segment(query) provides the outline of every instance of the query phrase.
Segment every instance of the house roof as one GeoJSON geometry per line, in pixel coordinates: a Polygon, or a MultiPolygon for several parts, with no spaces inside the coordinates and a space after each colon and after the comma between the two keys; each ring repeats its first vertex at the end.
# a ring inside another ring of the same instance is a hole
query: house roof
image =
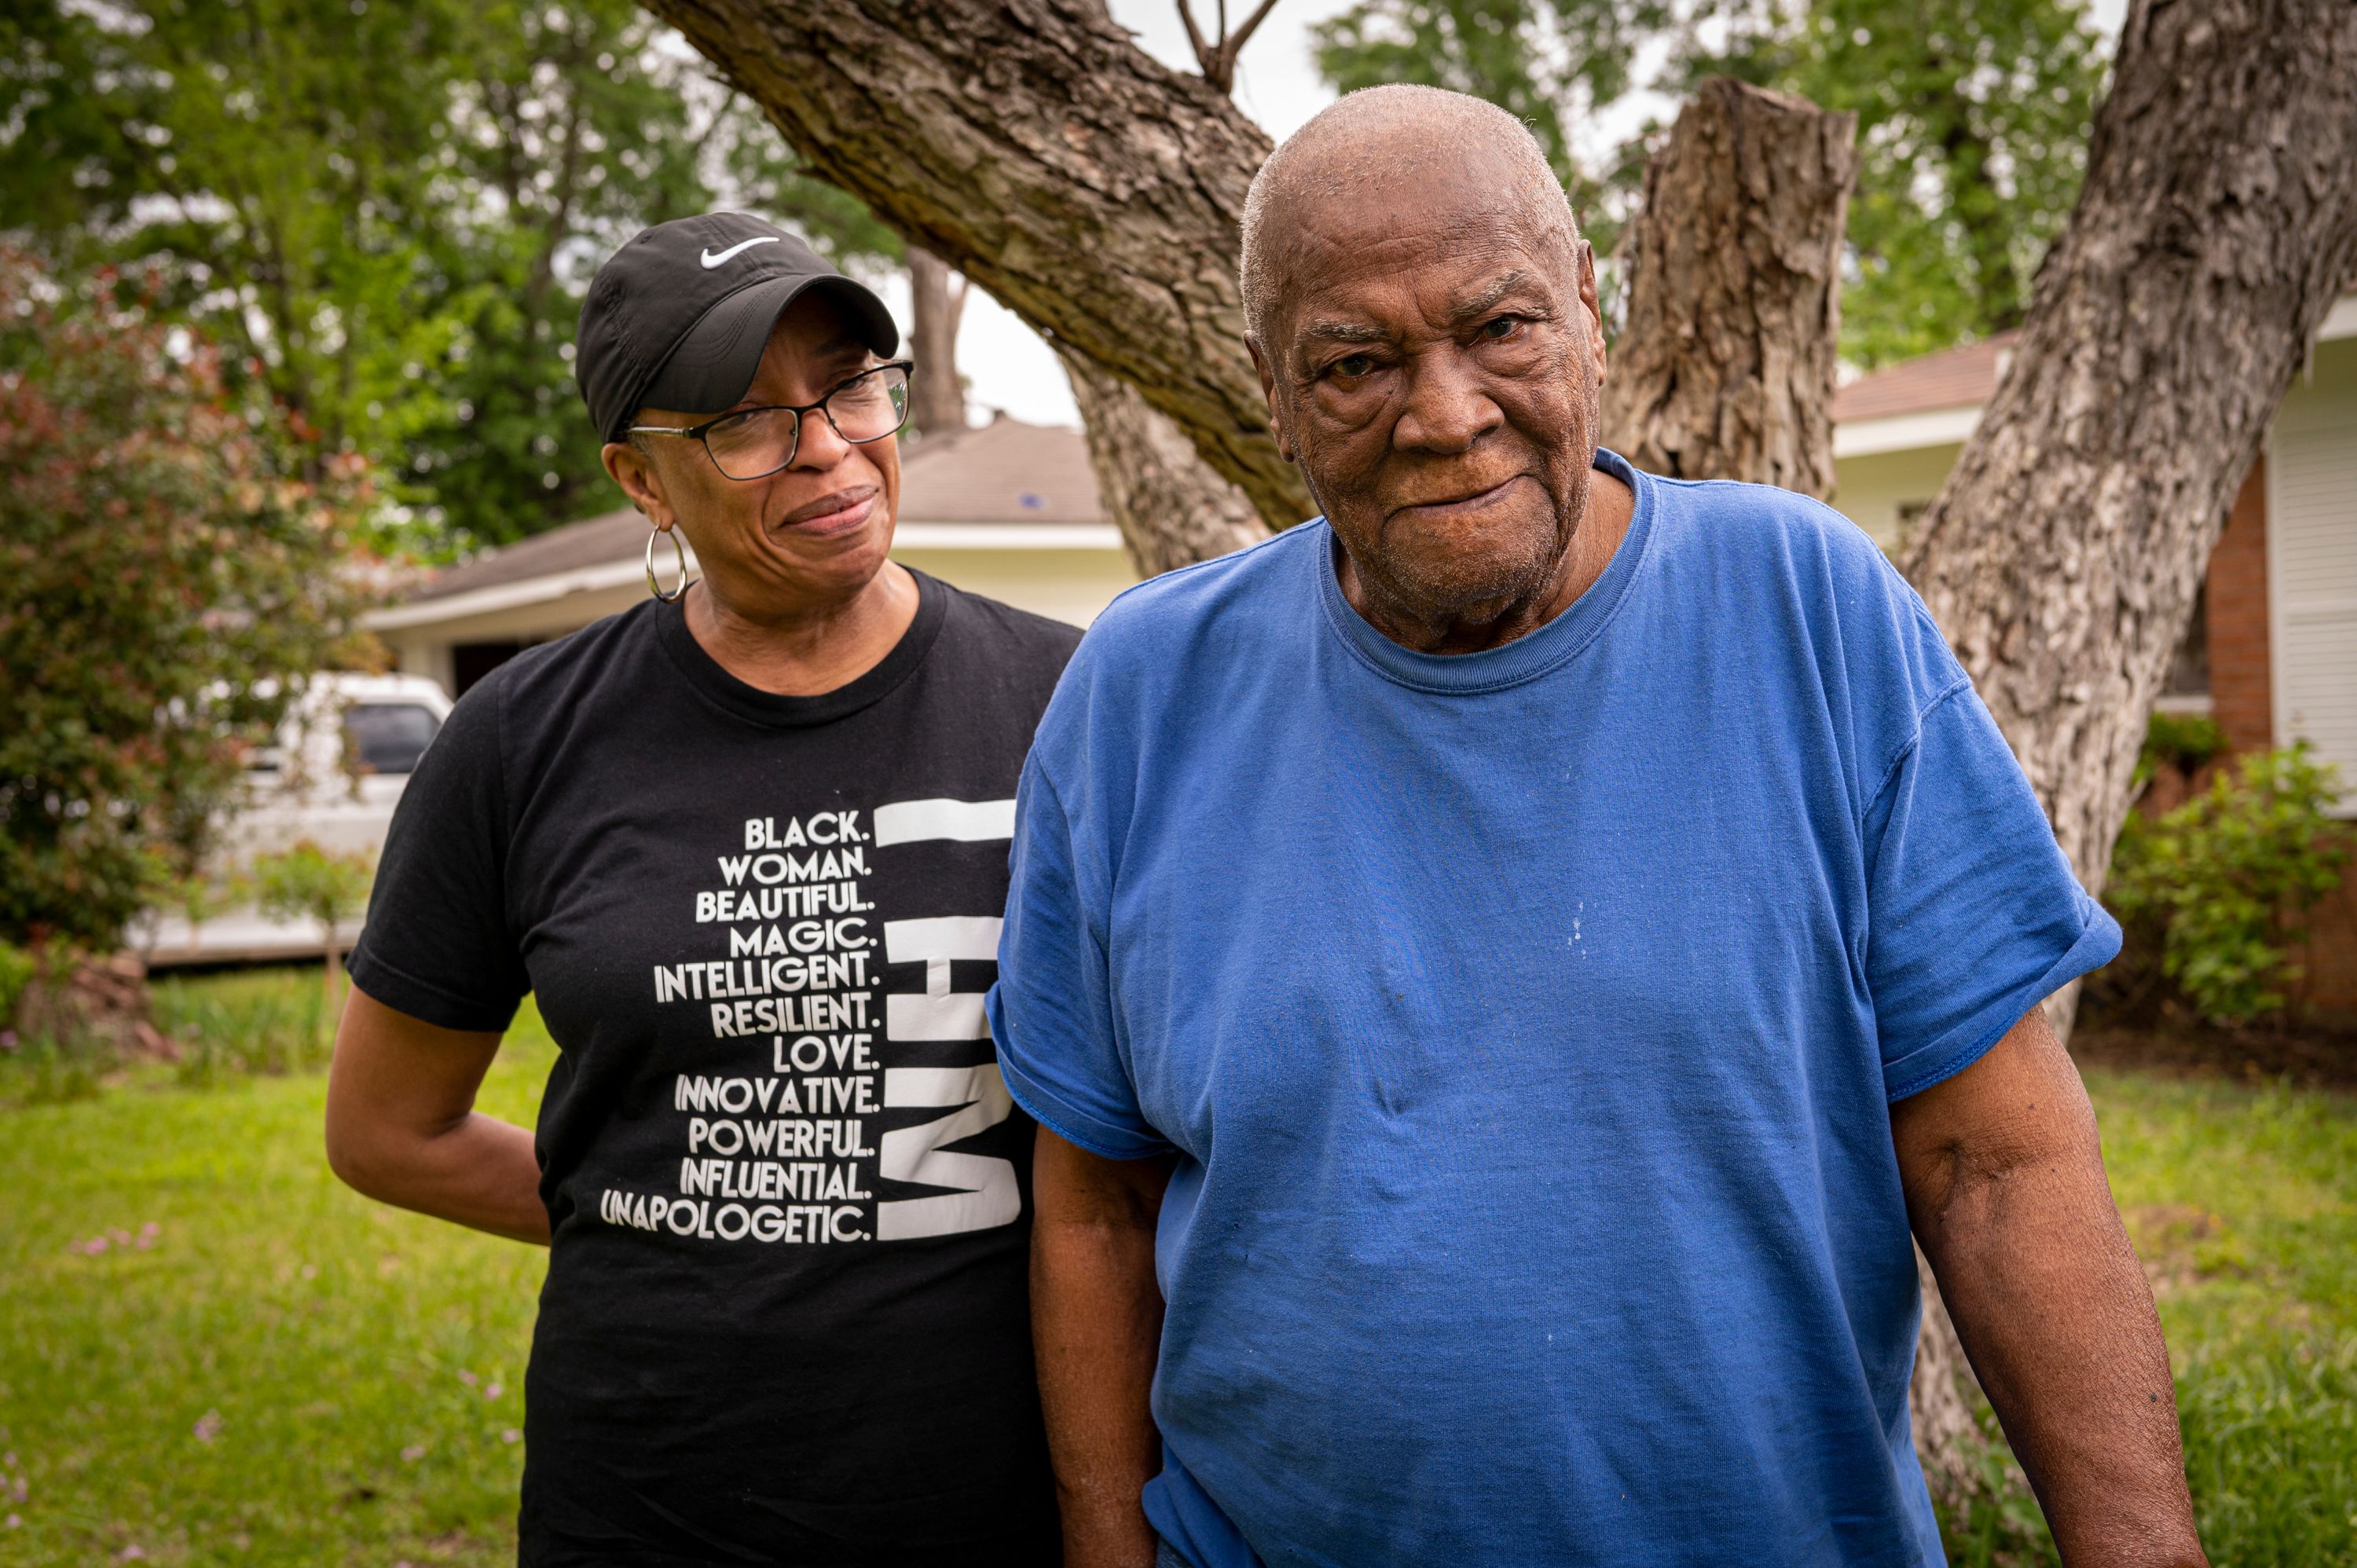
{"type": "Polygon", "coordinates": [[[637,510],[626,509],[554,529],[512,544],[479,551],[463,562],[437,572],[426,584],[406,596],[406,602],[416,603],[527,580],[584,566],[629,558],[642,550],[649,523],[637,510]]]}
{"type": "Polygon", "coordinates": [[[903,455],[900,518],[903,522],[991,522],[1102,524],[1110,521],[1103,508],[1084,435],[1072,429],[1037,425],[1002,415],[988,425],[919,444],[903,455]]]}
{"type": "Polygon", "coordinates": [[[1835,391],[1831,410],[1836,424],[1985,404],[1994,392],[2019,333],[2009,329],[1975,343],[1901,361],[1862,377],[1835,391]]]}
{"type": "MultiPolygon", "coordinates": [[[[1075,529],[1072,543],[1097,542],[1078,530],[1096,531],[1107,523],[1082,435],[1075,430],[1031,424],[1002,415],[988,425],[904,448],[899,526],[903,532],[930,525],[1062,525],[1075,529]]],[[[414,605],[608,564],[638,562],[645,547],[647,522],[636,510],[626,509],[576,522],[511,544],[483,551],[437,574],[404,601],[414,605]]],[[[926,542],[936,546],[952,542],[935,537],[926,542]]]]}

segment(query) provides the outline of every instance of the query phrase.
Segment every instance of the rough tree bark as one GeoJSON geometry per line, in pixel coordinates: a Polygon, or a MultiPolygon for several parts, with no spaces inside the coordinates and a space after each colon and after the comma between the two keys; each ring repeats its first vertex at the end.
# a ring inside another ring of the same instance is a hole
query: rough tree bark
{"type": "Polygon", "coordinates": [[[968,285],[962,280],[953,282],[950,264],[912,243],[905,249],[912,298],[912,330],[909,355],[919,362],[910,387],[910,421],[922,435],[952,435],[966,428],[964,387],[957,367],[955,345],[968,285]]]}
{"type": "MultiPolygon", "coordinates": [[[[2101,889],[2149,712],[2234,494],[2289,383],[2357,256],[2357,6],[2347,0],[2136,0],[2125,21],[2110,93],[2093,126],[2086,180],[2072,220],[2044,262],[2010,369],[1930,511],[1906,567],[2015,749],[2083,883],[2101,889]]],[[[2075,994],[2054,1009],[2066,1030],[2075,994]]]]}
{"type": "MultiPolygon", "coordinates": [[[[2045,261],[2011,367],[1925,521],[1907,567],[2026,769],[2081,880],[2101,890],[2149,712],[2236,489],[2357,252],[2357,9],[2346,0],[2136,0],[2125,23],[2111,92],[2093,127],[2087,179],[2070,223],[2045,261]]],[[[1962,1489],[1960,1405],[1968,1372],[1925,1269],[1926,1321],[1910,1401],[1920,1451],[1935,1488],[1962,1489]]],[[[2076,987],[2048,1004],[2067,1038],[2076,987]]]]}
{"type": "Polygon", "coordinates": [[[1268,532],[1245,494],[1209,467],[1182,432],[1128,385],[1073,353],[1061,356],[1085,424],[1092,462],[1104,505],[1120,527],[1132,564],[1146,577],[1230,552],[1266,536],[1268,532]]]}
{"type": "Polygon", "coordinates": [[[1270,527],[1290,526],[1316,510],[1297,475],[1277,453],[1244,344],[1235,272],[1241,210],[1251,177],[1272,146],[1265,134],[1200,78],[1170,70],[1140,50],[1095,0],[648,0],[763,110],[816,173],[858,197],[912,242],[949,262],[1066,350],[1130,383],[1181,429],[1216,470],[1243,489],[1270,527]]]}
{"type": "Polygon", "coordinates": [[[1832,419],[1838,320],[1837,282],[1847,197],[1856,174],[1855,114],[1827,113],[1808,101],[1714,77],[1701,83],[1646,173],[1642,210],[1629,231],[1630,311],[1604,388],[1603,426],[1609,444],[1641,468],[1678,478],[1734,478],[1774,485],[1824,498],[1833,490],[1832,419]]]}

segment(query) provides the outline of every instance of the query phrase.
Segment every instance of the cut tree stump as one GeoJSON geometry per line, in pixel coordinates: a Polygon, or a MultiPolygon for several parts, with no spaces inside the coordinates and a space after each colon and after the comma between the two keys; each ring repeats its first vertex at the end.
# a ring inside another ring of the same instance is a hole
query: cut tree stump
{"type": "Polygon", "coordinates": [[[1848,194],[1856,176],[1855,116],[1721,77],[1701,82],[1645,174],[1643,209],[1627,232],[1630,296],[1627,324],[1613,352],[1602,397],[1606,443],[1641,469],[1682,478],[1729,478],[1779,486],[1825,499],[1833,490],[1832,403],[1838,334],[1838,274],[1848,194]]]}

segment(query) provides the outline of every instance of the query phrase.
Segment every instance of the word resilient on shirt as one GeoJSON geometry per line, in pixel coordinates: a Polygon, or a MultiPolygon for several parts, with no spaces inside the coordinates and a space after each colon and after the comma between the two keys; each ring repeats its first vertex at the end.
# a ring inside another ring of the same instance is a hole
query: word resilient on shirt
{"type": "Polygon", "coordinates": [[[1167,1458],[1146,1499],[1155,1527],[1195,1568],[1485,1564],[1937,1564],[1943,1556],[1906,1414],[1919,1295],[1887,1107],[1967,1067],[2045,994],[2112,956],[2118,930],[2075,883],[2016,763],[1919,600],[1859,530],[1816,503],[1769,489],[1657,480],[1605,453],[1597,466],[1635,489],[1635,518],[1609,568],[1566,613],[1523,639],[1466,658],[1418,655],[1379,636],[1340,596],[1323,522],[1132,589],[1095,622],[1050,703],[1023,781],[992,1024],[1013,1096],[1055,1133],[1109,1158],[1178,1157],[1158,1224],[1157,1267],[1168,1306],[1153,1405],[1167,1458]]]}
{"type": "Polygon", "coordinates": [[[1028,1337],[1026,1283],[1031,1125],[1006,1097],[983,1015],[1005,898],[1014,790],[1031,733],[1079,633],[920,578],[917,618],[881,664],[834,693],[777,697],[736,682],[695,643],[678,607],[651,603],[507,663],[463,698],[404,793],[352,970],[358,986],[392,1008],[456,1029],[502,1029],[528,989],[559,1048],[536,1130],[554,1246],[528,1371],[521,1560],[527,1565],[698,1563],[840,1564],[1053,1562],[1057,1531],[1028,1337]]]}

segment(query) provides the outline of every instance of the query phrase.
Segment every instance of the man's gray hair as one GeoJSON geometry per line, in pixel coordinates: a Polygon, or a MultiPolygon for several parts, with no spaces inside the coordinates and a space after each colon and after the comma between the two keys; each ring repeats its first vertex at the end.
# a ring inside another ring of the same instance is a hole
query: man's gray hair
{"type": "Polygon", "coordinates": [[[1422,164],[1460,164],[1473,151],[1500,156],[1513,173],[1505,201],[1523,203],[1544,221],[1563,221],[1576,242],[1578,231],[1568,197],[1528,125],[1498,106],[1467,94],[1421,85],[1390,84],[1351,92],[1313,117],[1275,149],[1255,175],[1248,192],[1242,222],[1240,289],[1249,336],[1270,352],[1268,335],[1285,282],[1273,257],[1287,210],[1304,199],[1361,196],[1384,188],[1422,164]],[[1412,139],[1413,150],[1403,154],[1402,139],[1412,139]]]}

